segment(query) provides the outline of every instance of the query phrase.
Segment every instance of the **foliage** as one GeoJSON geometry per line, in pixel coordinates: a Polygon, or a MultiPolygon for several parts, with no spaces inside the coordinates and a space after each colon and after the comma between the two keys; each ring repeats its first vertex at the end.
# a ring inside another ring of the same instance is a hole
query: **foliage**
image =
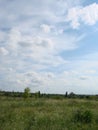
{"type": "Polygon", "coordinates": [[[79,109],[76,111],[75,112],[73,115],[73,120],[76,122],[87,123],[91,123],[93,119],[93,113],[89,110],[81,109],[83,110],[79,109]]]}
{"type": "Polygon", "coordinates": [[[30,97],[30,88],[28,87],[24,89],[24,95],[23,93],[24,98],[26,98],[30,97]]]}
{"type": "Polygon", "coordinates": [[[40,91],[39,91],[35,93],[35,97],[38,98],[42,97],[41,96],[40,91]]]}
{"type": "MultiPolygon", "coordinates": [[[[30,97],[44,98],[57,99],[71,98],[72,100],[74,98],[81,99],[96,100],[98,101],[98,95],[79,95],[72,92],[68,94],[68,92],[67,92],[64,94],[50,94],[40,93],[40,91],[34,93],[30,93],[30,97]]],[[[1,96],[12,97],[25,97],[24,94],[24,92],[19,92],[11,91],[13,92],[9,91],[0,91],[0,98],[1,96]]]]}

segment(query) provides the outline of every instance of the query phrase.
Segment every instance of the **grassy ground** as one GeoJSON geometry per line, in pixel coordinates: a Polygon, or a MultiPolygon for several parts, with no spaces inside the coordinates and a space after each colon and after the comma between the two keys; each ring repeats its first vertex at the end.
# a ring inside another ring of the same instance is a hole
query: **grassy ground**
{"type": "Polygon", "coordinates": [[[98,130],[98,101],[82,99],[47,99],[41,98],[37,99],[33,98],[31,99],[25,100],[22,98],[11,98],[1,97],[0,100],[0,130],[98,130]],[[89,123],[81,122],[74,122],[74,114],[76,110],[88,110],[93,114],[92,119],[93,120],[89,123]]]}

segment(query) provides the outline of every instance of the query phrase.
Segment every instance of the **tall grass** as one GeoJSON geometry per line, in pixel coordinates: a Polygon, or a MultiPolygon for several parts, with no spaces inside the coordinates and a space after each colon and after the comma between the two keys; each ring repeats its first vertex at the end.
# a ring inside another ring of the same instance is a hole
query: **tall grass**
{"type": "Polygon", "coordinates": [[[96,101],[92,100],[92,101],[77,99],[55,99],[33,98],[26,100],[25,100],[21,98],[1,98],[0,101],[0,130],[98,130],[98,101],[96,101]],[[79,114],[80,118],[78,121],[77,114],[79,114]],[[89,120],[89,123],[84,120],[84,119],[89,120]],[[75,118],[74,119],[74,120],[71,119],[75,118]],[[83,112],[82,110],[83,107],[83,112]],[[93,113],[93,117],[92,115],[93,113]]]}

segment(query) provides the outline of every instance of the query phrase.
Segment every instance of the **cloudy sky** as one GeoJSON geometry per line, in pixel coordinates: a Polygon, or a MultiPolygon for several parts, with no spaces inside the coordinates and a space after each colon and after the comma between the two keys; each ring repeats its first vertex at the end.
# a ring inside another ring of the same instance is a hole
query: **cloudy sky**
{"type": "Polygon", "coordinates": [[[19,91],[23,91],[25,87],[30,87],[32,92],[40,91],[44,93],[59,93],[63,94],[67,91],[82,94],[98,94],[98,1],[96,0],[35,0],[0,0],[0,90],[19,91]]]}

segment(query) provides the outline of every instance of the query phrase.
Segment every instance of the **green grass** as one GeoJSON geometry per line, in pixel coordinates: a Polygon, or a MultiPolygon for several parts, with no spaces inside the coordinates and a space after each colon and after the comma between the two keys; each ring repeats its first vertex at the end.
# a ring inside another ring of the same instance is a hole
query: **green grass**
{"type": "Polygon", "coordinates": [[[22,98],[13,98],[7,97],[9,98],[3,97],[1,97],[0,100],[0,130],[98,130],[98,101],[82,99],[49,99],[41,98],[37,99],[33,98],[26,100],[25,100],[22,98]],[[92,114],[93,115],[90,123],[79,122],[73,121],[74,115],[77,110],[87,110],[91,112],[92,114]]]}

